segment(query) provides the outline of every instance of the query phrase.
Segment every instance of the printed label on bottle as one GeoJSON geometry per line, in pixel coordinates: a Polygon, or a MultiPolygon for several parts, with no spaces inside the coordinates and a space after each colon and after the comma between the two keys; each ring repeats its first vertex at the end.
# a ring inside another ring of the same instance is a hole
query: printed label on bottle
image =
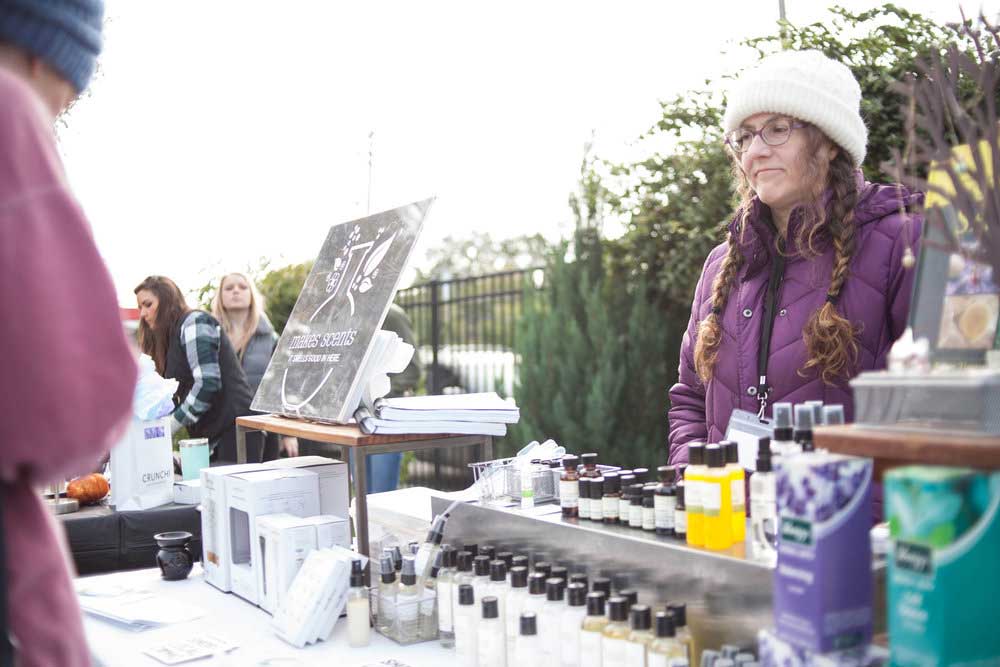
{"type": "Polygon", "coordinates": [[[568,481],[562,480],[559,482],[560,506],[569,508],[578,506],[579,494],[579,484],[575,481],[568,481]]]}
{"type": "Polygon", "coordinates": [[[579,636],[580,638],[580,667],[602,667],[602,636],[600,632],[586,631],[582,631],[579,636]]]}
{"type": "Polygon", "coordinates": [[[603,660],[603,667],[626,667],[626,644],[628,643],[620,639],[612,639],[604,637],[601,643],[603,660]]]}
{"type": "Polygon", "coordinates": [[[618,505],[619,501],[618,498],[612,497],[604,497],[602,501],[602,515],[604,519],[618,519],[618,505]]]}
{"type": "Polygon", "coordinates": [[[647,661],[646,663],[647,667],[668,667],[668,657],[664,654],[658,654],[649,652],[651,653],[647,653],[647,661]]]}
{"type": "Polygon", "coordinates": [[[713,513],[717,516],[721,509],[722,489],[720,484],[716,483],[702,483],[701,488],[701,502],[704,513],[713,513]]]}
{"type": "Polygon", "coordinates": [[[603,509],[603,500],[597,500],[591,499],[590,504],[590,519],[597,521],[603,521],[604,516],[603,509]]]}
{"type": "Polygon", "coordinates": [[[445,632],[451,632],[453,628],[452,608],[453,596],[453,583],[439,580],[437,585],[440,603],[438,609],[438,622],[439,630],[445,632]]]}
{"type": "Polygon", "coordinates": [[[674,529],[676,534],[681,535],[686,534],[687,530],[687,516],[685,510],[675,510],[674,515],[674,529]]]}
{"type": "Polygon", "coordinates": [[[685,502],[688,512],[699,513],[702,511],[702,490],[703,482],[696,480],[691,480],[686,482],[685,493],[685,502]]]}
{"type": "Polygon", "coordinates": [[[627,522],[629,518],[630,508],[630,502],[621,497],[618,504],[619,520],[622,522],[627,522]]]}
{"type": "Polygon", "coordinates": [[[589,498],[578,498],[578,514],[580,518],[590,518],[590,513],[591,503],[589,498]]]}
{"type": "Polygon", "coordinates": [[[735,508],[740,508],[742,511],[745,507],[745,485],[743,479],[733,479],[731,482],[731,490],[732,506],[735,508]]]}
{"type": "Polygon", "coordinates": [[[655,509],[651,507],[642,507],[642,526],[643,530],[653,531],[656,526],[655,517],[655,509]]]}
{"type": "Polygon", "coordinates": [[[658,529],[673,529],[674,525],[674,515],[676,504],[676,498],[673,496],[658,496],[654,499],[655,517],[655,527],[658,529]]]}
{"type": "Polygon", "coordinates": [[[400,622],[409,622],[416,621],[419,610],[419,597],[415,594],[397,594],[396,603],[396,615],[400,622]]]}
{"type": "Polygon", "coordinates": [[[630,505],[629,514],[629,523],[630,527],[642,528],[642,507],[637,505],[630,505]]]}
{"type": "Polygon", "coordinates": [[[627,642],[625,653],[627,665],[645,665],[646,655],[646,646],[643,644],[635,642],[627,642]]]}

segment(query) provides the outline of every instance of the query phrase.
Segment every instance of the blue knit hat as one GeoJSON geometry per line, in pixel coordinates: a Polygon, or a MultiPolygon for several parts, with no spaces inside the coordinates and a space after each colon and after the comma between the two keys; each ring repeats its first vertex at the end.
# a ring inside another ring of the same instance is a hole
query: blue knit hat
{"type": "Polygon", "coordinates": [[[95,69],[96,59],[102,48],[102,24],[104,9],[104,0],[0,0],[0,40],[14,45],[40,58],[59,73],[80,92],[86,88],[95,69]]]}

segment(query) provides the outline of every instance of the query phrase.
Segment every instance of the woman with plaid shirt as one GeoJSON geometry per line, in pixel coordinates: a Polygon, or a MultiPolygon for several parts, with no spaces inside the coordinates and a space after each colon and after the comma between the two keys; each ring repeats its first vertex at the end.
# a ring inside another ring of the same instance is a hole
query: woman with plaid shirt
{"type": "Polygon", "coordinates": [[[178,380],[179,386],[175,398],[176,407],[171,418],[172,432],[185,426],[191,436],[208,438],[212,452],[212,461],[230,463],[236,461],[235,417],[250,414],[251,391],[240,362],[228,337],[214,317],[206,312],[189,309],[178,286],[169,278],[151,275],[134,289],[140,313],[139,342],[141,349],[153,359],[157,370],[163,377],[178,380]]]}

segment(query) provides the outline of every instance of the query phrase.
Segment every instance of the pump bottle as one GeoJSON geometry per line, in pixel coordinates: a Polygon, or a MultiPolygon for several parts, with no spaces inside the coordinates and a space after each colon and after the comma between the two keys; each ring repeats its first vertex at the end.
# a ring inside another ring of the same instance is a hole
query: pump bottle
{"type": "Polygon", "coordinates": [[[367,646],[370,642],[371,629],[370,624],[370,607],[367,587],[365,585],[361,559],[354,559],[352,563],[349,582],[350,586],[346,605],[347,611],[349,646],[354,647],[360,647],[367,646]]]}
{"type": "Polygon", "coordinates": [[[447,520],[446,515],[439,515],[434,518],[433,522],[424,542],[420,545],[416,554],[416,566],[418,577],[418,586],[423,586],[423,582],[429,574],[434,562],[436,553],[440,550],[440,545],[442,541],[447,520]]]}
{"type": "Polygon", "coordinates": [[[795,455],[801,452],[801,446],[794,439],[792,403],[784,402],[774,403],[773,410],[774,433],[771,443],[772,456],[776,465],[780,462],[782,457],[795,455]]]}
{"type": "Polygon", "coordinates": [[[378,589],[377,629],[381,634],[386,635],[392,634],[396,615],[396,597],[398,586],[396,579],[396,573],[391,555],[383,555],[380,564],[380,579],[378,589]]]}
{"type": "Polygon", "coordinates": [[[795,407],[795,425],[794,436],[796,443],[800,445],[802,452],[812,452],[815,448],[813,440],[813,410],[811,406],[804,404],[797,404],[795,407]]]}
{"type": "Polygon", "coordinates": [[[404,556],[399,588],[396,596],[397,606],[396,610],[398,622],[399,634],[402,644],[417,641],[419,633],[419,611],[421,590],[416,587],[417,578],[415,568],[415,558],[411,556],[404,556]]]}
{"type": "Polygon", "coordinates": [[[438,594],[437,587],[439,574],[443,564],[443,553],[438,549],[434,556],[434,563],[428,575],[423,581],[423,586],[418,588],[421,593],[419,631],[421,638],[438,636],[438,621],[437,614],[438,604],[437,600],[438,594]]]}

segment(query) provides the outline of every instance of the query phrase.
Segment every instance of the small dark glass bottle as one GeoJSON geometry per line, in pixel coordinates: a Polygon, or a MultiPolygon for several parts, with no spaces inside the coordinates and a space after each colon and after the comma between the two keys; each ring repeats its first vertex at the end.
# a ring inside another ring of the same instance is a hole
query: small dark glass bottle
{"type": "Polygon", "coordinates": [[[674,516],[674,534],[682,539],[686,539],[687,527],[687,523],[685,499],[685,482],[682,480],[677,482],[675,486],[676,502],[674,516]]]}
{"type": "Polygon", "coordinates": [[[602,503],[602,514],[604,523],[618,523],[619,519],[619,503],[621,495],[620,488],[620,479],[618,475],[613,473],[606,473],[604,479],[604,493],[602,503]]]}
{"type": "Polygon", "coordinates": [[[577,517],[579,509],[579,476],[576,470],[577,460],[576,456],[569,455],[562,458],[563,470],[560,476],[559,487],[561,511],[563,517],[577,517]]]}
{"type": "Polygon", "coordinates": [[[581,476],[594,478],[600,476],[600,473],[597,468],[598,460],[598,453],[586,453],[581,455],[581,460],[585,469],[580,473],[581,476]]]}
{"type": "Polygon", "coordinates": [[[649,472],[647,468],[634,468],[632,471],[636,483],[645,484],[647,480],[648,472],[649,472]]]}
{"type": "Polygon", "coordinates": [[[603,521],[603,507],[604,481],[603,477],[592,478],[589,490],[590,494],[590,519],[598,522],[603,521]]]}
{"type": "Polygon", "coordinates": [[[642,490],[642,523],[641,528],[645,531],[651,532],[655,531],[655,494],[657,485],[651,484],[646,484],[642,490]]]}

